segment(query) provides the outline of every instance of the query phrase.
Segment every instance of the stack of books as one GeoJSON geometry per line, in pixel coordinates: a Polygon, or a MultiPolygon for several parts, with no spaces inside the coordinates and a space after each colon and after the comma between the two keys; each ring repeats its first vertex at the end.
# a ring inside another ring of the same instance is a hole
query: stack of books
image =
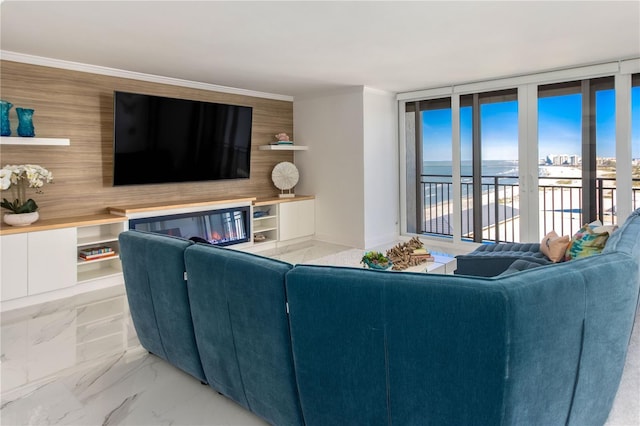
{"type": "Polygon", "coordinates": [[[108,246],[101,246],[97,247],[86,248],[79,250],[78,255],[80,259],[85,260],[94,260],[109,257],[117,255],[114,249],[108,246]]]}
{"type": "Polygon", "coordinates": [[[272,141],[274,142],[270,142],[270,145],[293,145],[293,141],[272,141]]]}
{"type": "Polygon", "coordinates": [[[410,255],[411,258],[421,261],[428,261],[426,262],[434,261],[434,258],[427,249],[423,248],[417,248],[419,249],[414,249],[412,253],[410,255]]]}

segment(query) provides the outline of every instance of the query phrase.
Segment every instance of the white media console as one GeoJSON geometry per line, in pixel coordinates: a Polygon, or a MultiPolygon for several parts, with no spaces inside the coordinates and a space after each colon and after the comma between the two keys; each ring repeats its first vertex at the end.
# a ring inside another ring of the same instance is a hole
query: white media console
{"type": "Polygon", "coordinates": [[[107,287],[124,284],[119,257],[118,234],[130,228],[129,223],[141,219],[155,218],[155,222],[163,223],[166,219],[187,216],[197,218],[199,212],[213,213],[243,208],[248,216],[245,222],[246,241],[230,246],[235,249],[250,251],[258,251],[298,242],[312,237],[315,232],[315,200],[313,196],[297,196],[293,198],[249,198],[201,201],[186,203],[124,206],[110,208],[108,214],[57,219],[43,220],[27,227],[13,227],[3,226],[0,230],[0,259],[1,273],[0,297],[3,311],[41,303],[107,287]],[[103,248],[106,253],[89,259],[82,258],[89,249],[103,248]],[[259,212],[254,219],[254,212],[259,212]]]}

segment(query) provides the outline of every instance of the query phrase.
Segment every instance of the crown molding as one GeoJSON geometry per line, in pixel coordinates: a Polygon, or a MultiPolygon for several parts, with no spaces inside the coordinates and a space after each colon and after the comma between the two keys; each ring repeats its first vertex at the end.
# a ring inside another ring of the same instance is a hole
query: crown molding
{"type": "Polygon", "coordinates": [[[293,96],[283,95],[217,85],[213,84],[186,80],[106,67],[69,61],[25,54],[10,51],[0,50],[0,59],[8,61],[19,62],[34,65],[44,66],[69,70],[144,81],[211,91],[242,95],[247,96],[292,102],[294,100],[293,96]]]}
{"type": "Polygon", "coordinates": [[[625,74],[640,72],[640,58],[630,58],[615,61],[570,67],[519,75],[467,83],[456,84],[449,86],[428,89],[415,91],[398,93],[396,97],[398,101],[410,101],[442,96],[449,96],[454,93],[461,94],[503,89],[529,84],[548,84],[558,82],[614,75],[620,73],[625,74]]]}
{"type": "Polygon", "coordinates": [[[620,69],[622,74],[629,74],[640,73],[640,58],[634,58],[636,59],[632,59],[621,61],[620,65],[620,69]]]}

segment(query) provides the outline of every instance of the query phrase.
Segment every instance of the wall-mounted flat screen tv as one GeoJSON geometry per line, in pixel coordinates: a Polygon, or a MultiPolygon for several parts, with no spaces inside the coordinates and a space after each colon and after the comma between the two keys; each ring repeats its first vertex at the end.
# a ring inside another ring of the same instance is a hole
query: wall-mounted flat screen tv
{"type": "Polygon", "coordinates": [[[114,185],[128,185],[238,179],[249,178],[252,122],[252,108],[248,107],[122,92],[114,92],[114,185]]]}

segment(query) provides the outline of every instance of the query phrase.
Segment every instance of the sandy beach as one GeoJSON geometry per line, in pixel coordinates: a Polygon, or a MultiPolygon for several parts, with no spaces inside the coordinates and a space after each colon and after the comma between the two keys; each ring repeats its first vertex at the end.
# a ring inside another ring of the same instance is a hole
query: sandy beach
{"type": "MultiPolygon", "coordinates": [[[[573,235],[583,224],[581,209],[582,195],[581,182],[582,172],[579,167],[569,166],[539,166],[539,216],[541,237],[551,230],[555,230],[560,235],[573,235]]],[[[519,229],[520,209],[519,202],[520,198],[518,185],[499,186],[497,201],[502,218],[498,223],[500,241],[520,241],[519,229]]],[[[449,233],[450,215],[453,210],[453,202],[445,202],[425,208],[425,218],[437,218],[439,233],[449,233]]],[[[490,209],[488,215],[493,216],[496,198],[493,188],[489,187],[483,194],[483,207],[484,215],[490,209]]],[[[611,211],[615,203],[615,190],[605,190],[603,201],[604,212],[611,211]]],[[[490,217],[488,223],[483,229],[483,238],[494,241],[496,224],[494,219],[490,217]]],[[[463,216],[466,215],[467,205],[472,206],[472,197],[463,199],[463,216]]],[[[605,213],[604,224],[612,224],[615,220],[615,216],[605,213]]],[[[607,177],[611,172],[598,170],[598,177],[607,177]]],[[[470,231],[463,224],[463,233],[470,231]]],[[[615,181],[612,181],[610,186],[615,189],[615,181]]],[[[472,232],[464,236],[472,237],[472,232]]]]}
{"type": "Polygon", "coordinates": [[[544,178],[549,177],[566,179],[567,178],[581,178],[582,172],[579,167],[559,166],[539,166],[539,177],[544,178]]]}
{"type": "MultiPolygon", "coordinates": [[[[549,166],[539,166],[539,178],[548,178],[571,179],[582,179],[582,171],[580,167],[574,166],[559,166],[551,165],[549,166]]],[[[615,168],[598,168],[596,171],[598,178],[608,179],[615,179],[615,168]]],[[[615,186],[615,182],[611,180],[612,186],[615,186]]]]}

